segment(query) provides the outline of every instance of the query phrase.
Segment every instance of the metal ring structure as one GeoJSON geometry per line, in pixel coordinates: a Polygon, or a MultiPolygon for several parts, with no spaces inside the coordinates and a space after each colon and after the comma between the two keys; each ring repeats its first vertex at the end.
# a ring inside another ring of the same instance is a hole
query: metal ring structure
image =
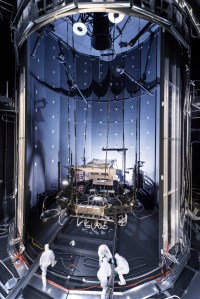
{"type": "Polygon", "coordinates": [[[86,2],[82,1],[56,0],[21,0],[21,2],[18,6],[17,12],[11,27],[14,31],[15,35],[14,39],[15,41],[15,46],[20,47],[31,33],[52,22],[57,19],[73,14],[91,12],[107,12],[132,15],[156,23],[172,33],[179,42],[189,49],[189,44],[191,32],[196,32],[196,36],[200,36],[200,25],[193,11],[186,1],[164,0],[159,1],[159,3],[153,0],[132,0],[128,1],[124,0],[108,1],[95,0],[86,2]]]}
{"type": "MultiPolygon", "coordinates": [[[[14,31],[14,35],[15,47],[20,49],[30,35],[44,26],[51,23],[57,19],[80,13],[106,12],[132,15],[157,24],[172,34],[179,43],[189,51],[191,33],[196,32],[196,36],[200,36],[200,26],[197,21],[193,12],[184,0],[162,0],[158,1],[150,0],[132,0],[128,1],[124,0],[107,1],[95,0],[86,2],[82,1],[56,0],[21,0],[21,2],[18,6],[18,10],[12,24],[12,28],[14,31]]],[[[189,253],[189,248],[186,248],[185,253],[178,267],[170,279],[170,283],[173,283],[182,270],[186,263],[189,253]]],[[[107,221],[113,222],[111,217],[107,221]]],[[[91,197],[96,197],[95,192],[91,197]]],[[[46,221],[49,217],[44,217],[46,221]]],[[[58,215],[55,212],[55,217],[58,215]]],[[[163,284],[163,290],[165,287],[163,284]]]]}

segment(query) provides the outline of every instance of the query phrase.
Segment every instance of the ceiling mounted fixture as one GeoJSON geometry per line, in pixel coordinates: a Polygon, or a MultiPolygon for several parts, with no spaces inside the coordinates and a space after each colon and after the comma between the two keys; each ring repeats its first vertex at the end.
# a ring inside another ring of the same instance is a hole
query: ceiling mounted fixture
{"type": "Polygon", "coordinates": [[[77,22],[73,24],[73,31],[76,35],[83,36],[87,33],[87,28],[85,24],[81,22],[77,22]]]}
{"type": "Polygon", "coordinates": [[[114,13],[110,13],[109,12],[108,17],[110,21],[110,22],[115,23],[113,24],[120,23],[124,18],[124,14],[114,13]]]}
{"type": "Polygon", "coordinates": [[[108,49],[112,48],[111,47],[112,43],[109,30],[110,29],[109,24],[108,14],[106,13],[94,13],[93,16],[93,33],[91,39],[91,44],[93,48],[100,51],[108,49]]]}

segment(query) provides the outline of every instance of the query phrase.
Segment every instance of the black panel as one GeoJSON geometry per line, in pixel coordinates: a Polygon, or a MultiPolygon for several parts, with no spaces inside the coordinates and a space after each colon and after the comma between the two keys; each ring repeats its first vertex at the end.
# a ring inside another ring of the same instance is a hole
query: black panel
{"type": "Polygon", "coordinates": [[[2,112],[1,110],[0,117],[0,135],[2,141],[0,147],[0,185],[0,220],[4,216],[13,217],[12,208],[12,203],[9,199],[5,200],[5,198],[11,196],[12,198],[12,193],[14,189],[14,154],[15,132],[15,114],[8,112],[2,112]],[[9,209],[10,211],[11,213],[9,213],[9,209]],[[6,203],[7,200],[7,205],[6,203]]]}
{"type": "MultiPolygon", "coordinates": [[[[34,298],[43,299],[51,299],[53,298],[44,293],[36,289],[29,285],[23,290],[22,295],[24,299],[36,299],[34,298]]],[[[20,298],[22,297],[18,297],[16,298],[20,298]]]]}
{"type": "Polygon", "coordinates": [[[200,46],[200,39],[192,39],[191,48],[191,79],[194,80],[200,80],[200,62],[199,58],[200,46]]]}

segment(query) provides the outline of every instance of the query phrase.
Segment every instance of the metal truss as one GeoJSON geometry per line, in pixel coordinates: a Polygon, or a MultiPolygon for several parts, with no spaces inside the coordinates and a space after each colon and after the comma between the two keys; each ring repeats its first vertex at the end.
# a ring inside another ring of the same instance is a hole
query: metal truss
{"type": "Polygon", "coordinates": [[[105,11],[116,12],[120,12],[125,14],[134,15],[156,23],[170,31],[185,47],[189,46],[190,37],[195,31],[197,36],[200,36],[200,25],[195,16],[194,12],[187,2],[183,0],[117,0],[113,1],[97,0],[88,1],[86,2],[82,0],[77,1],[61,0],[22,0],[20,5],[18,5],[18,10],[12,24],[12,28],[15,33],[15,46],[21,46],[28,36],[33,32],[40,29],[43,26],[59,18],[77,13],[92,12],[101,12],[105,11]]]}

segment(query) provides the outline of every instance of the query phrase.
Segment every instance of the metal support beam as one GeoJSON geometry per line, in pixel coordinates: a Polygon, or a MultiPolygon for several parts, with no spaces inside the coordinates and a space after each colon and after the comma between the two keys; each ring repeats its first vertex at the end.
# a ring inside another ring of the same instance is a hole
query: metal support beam
{"type": "Polygon", "coordinates": [[[26,71],[25,66],[22,70],[20,77],[19,103],[19,135],[18,140],[19,138],[18,145],[18,184],[17,207],[17,227],[20,239],[23,243],[24,234],[25,212],[25,181],[26,175],[25,171],[26,149],[26,71]]]}
{"type": "Polygon", "coordinates": [[[35,261],[30,267],[25,276],[22,278],[21,279],[15,287],[14,287],[6,298],[9,299],[17,298],[17,296],[20,292],[22,290],[26,287],[32,277],[37,270],[39,266],[40,254],[35,261]]]}
{"type": "Polygon", "coordinates": [[[47,0],[41,0],[36,2],[32,0],[24,0],[19,8],[15,18],[11,27],[14,27],[16,35],[16,45],[21,46],[28,36],[28,35],[44,26],[45,25],[51,22],[60,17],[92,10],[94,12],[98,12],[114,10],[120,13],[132,15],[147,19],[151,22],[155,22],[169,31],[182,43],[187,47],[189,43],[189,36],[192,28],[196,31],[198,36],[200,35],[200,26],[197,21],[192,10],[185,1],[170,1],[162,0],[158,3],[153,0],[143,1],[145,0],[137,1],[127,1],[122,3],[118,2],[106,3],[107,2],[96,3],[69,1],[65,0],[65,2],[60,1],[49,1],[47,6],[47,0]],[[34,24],[33,28],[27,28],[27,22],[34,24]]]}

